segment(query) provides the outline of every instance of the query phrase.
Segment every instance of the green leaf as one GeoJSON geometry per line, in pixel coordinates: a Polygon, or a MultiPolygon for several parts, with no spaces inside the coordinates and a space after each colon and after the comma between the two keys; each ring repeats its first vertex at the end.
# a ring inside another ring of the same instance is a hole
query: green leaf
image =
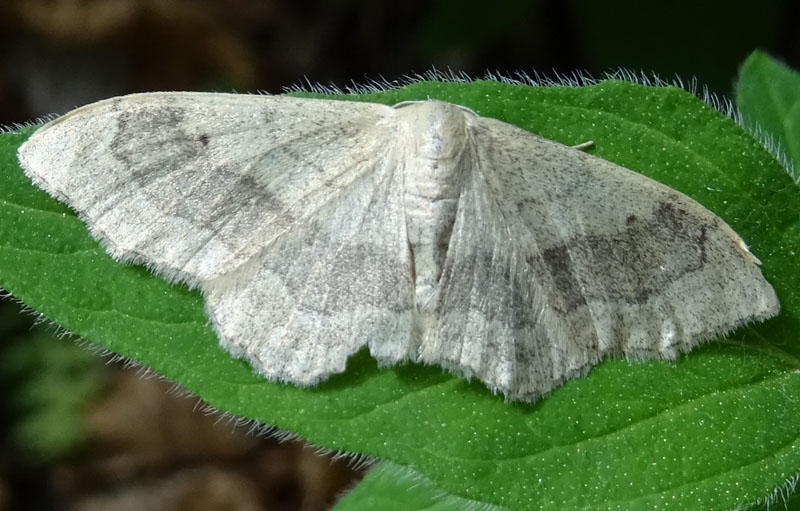
{"type": "Polygon", "coordinates": [[[567,144],[595,140],[595,154],[646,174],[693,197],[727,221],[749,243],[782,302],[783,314],[767,323],[742,328],[724,340],[707,344],[676,363],[608,361],[595,368],[587,378],[571,381],[534,405],[505,403],[478,382],[469,382],[435,368],[411,364],[382,369],[363,351],[351,358],[347,371],[309,390],[265,381],[220,349],[203,313],[200,295],[155,278],[142,268],[119,265],[110,260],[69,210],[30,185],[15,162],[14,150],[32,130],[4,134],[0,142],[0,285],[33,308],[79,335],[148,366],[190,389],[214,407],[297,433],[319,446],[375,456],[412,469],[449,495],[513,509],[687,509],[726,510],[758,502],[800,471],[800,351],[797,344],[800,271],[797,253],[799,204],[797,187],[778,162],[739,126],[683,90],[609,81],[594,86],[541,88],[492,82],[458,83],[421,82],[398,89],[350,99],[390,103],[431,97],[466,105],[483,115],[498,118],[567,144]]]}
{"type": "Polygon", "coordinates": [[[359,485],[341,499],[334,509],[336,511],[355,511],[370,510],[393,511],[472,511],[504,511],[508,508],[492,506],[448,494],[435,486],[430,480],[409,468],[383,461],[370,470],[359,485]]]}
{"type": "Polygon", "coordinates": [[[800,165],[800,73],[794,71],[763,53],[756,50],[750,55],[742,66],[736,92],[737,105],[742,114],[746,124],[753,124],[775,138],[795,166],[800,165]]]}

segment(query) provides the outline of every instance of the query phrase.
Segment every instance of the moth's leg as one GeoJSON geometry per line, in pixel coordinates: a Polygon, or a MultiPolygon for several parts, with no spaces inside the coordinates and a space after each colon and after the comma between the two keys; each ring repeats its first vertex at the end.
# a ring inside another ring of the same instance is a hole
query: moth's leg
{"type": "Polygon", "coordinates": [[[594,141],[590,140],[579,144],[571,146],[571,148],[581,150],[585,150],[593,146],[594,145],[594,141]]]}

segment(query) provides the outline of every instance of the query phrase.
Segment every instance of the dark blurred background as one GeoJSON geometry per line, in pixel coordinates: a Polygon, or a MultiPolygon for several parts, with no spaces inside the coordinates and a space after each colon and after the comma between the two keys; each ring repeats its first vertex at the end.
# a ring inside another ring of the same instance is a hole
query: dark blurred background
{"type": "Polygon", "coordinates": [[[275,93],[302,80],[343,85],[380,77],[391,79],[432,68],[450,68],[477,76],[488,70],[557,72],[588,71],[594,75],[621,67],[654,71],[667,78],[678,75],[685,79],[695,77],[718,93],[729,94],[738,65],[756,47],[795,65],[800,59],[800,4],[796,0],[639,2],[634,0],[511,0],[490,2],[474,0],[380,2],[364,0],[227,0],[4,0],[0,5],[0,122],[22,122],[41,114],[59,112],[104,97],[137,91],[165,90],[266,91],[275,93]]]}
{"type": "MultiPolygon", "coordinates": [[[[753,49],[762,49],[795,68],[800,67],[800,3],[796,0],[639,2],[632,0],[512,0],[502,1],[450,0],[386,2],[363,0],[0,0],[0,124],[22,123],[44,114],[59,113],[98,99],[130,92],[160,90],[266,91],[274,93],[303,81],[344,86],[372,79],[394,80],[435,67],[481,76],[485,71],[559,73],[586,71],[596,76],[621,67],[696,80],[721,96],[731,97],[738,67],[753,49]]],[[[361,475],[343,462],[334,463],[297,442],[283,443],[246,434],[246,429],[198,412],[195,399],[169,393],[170,384],[145,378],[67,340],[53,339],[52,329],[32,328],[32,319],[11,299],[0,304],[0,509],[76,510],[127,509],[200,510],[315,510],[328,508],[337,494],[361,475]]]]}

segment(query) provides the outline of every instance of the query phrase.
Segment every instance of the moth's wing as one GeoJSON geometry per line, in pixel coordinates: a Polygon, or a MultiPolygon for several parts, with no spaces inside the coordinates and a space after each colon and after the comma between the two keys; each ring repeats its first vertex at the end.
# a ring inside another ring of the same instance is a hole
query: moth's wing
{"type": "Polygon", "coordinates": [[[117,98],[81,108],[41,128],[20,150],[21,164],[36,183],[74,208],[115,258],[146,264],[158,274],[201,288],[207,309],[224,348],[250,361],[255,370],[271,378],[307,385],[345,368],[346,357],[367,343],[375,354],[394,361],[406,358],[411,346],[411,309],[413,296],[410,263],[400,202],[402,186],[394,157],[393,109],[383,105],[264,96],[182,93],[154,93],[117,98]]]}
{"type": "Polygon", "coordinates": [[[195,286],[241,265],[274,239],[301,224],[334,196],[331,191],[347,186],[369,169],[347,164],[353,154],[374,149],[377,136],[372,128],[393,111],[384,105],[255,95],[194,93],[145,93],[109,99],[77,109],[39,129],[18,151],[23,168],[36,184],[75,209],[115,258],[148,265],[160,275],[195,286]]]}
{"type": "Polygon", "coordinates": [[[542,138],[496,120],[474,117],[472,123],[472,154],[466,159],[470,167],[447,257],[441,297],[439,328],[423,340],[423,358],[477,377],[509,399],[533,400],[570,378],[582,375],[606,355],[624,355],[632,359],[672,358],[700,342],[728,332],[749,321],[770,318],[779,312],[779,303],[771,286],[763,277],[756,260],[736,233],[721,219],[685,195],[620,166],[542,138]]]}
{"type": "Polygon", "coordinates": [[[402,189],[402,173],[395,171],[394,160],[380,159],[376,167],[342,191],[302,225],[283,236],[235,273],[218,278],[203,285],[209,311],[221,338],[228,341],[228,347],[234,355],[246,358],[265,376],[301,384],[310,384],[345,369],[347,357],[366,344],[375,358],[393,363],[411,357],[417,347],[412,336],[413,312],[413,282],[402,207],[398,191],[402,189]]]}

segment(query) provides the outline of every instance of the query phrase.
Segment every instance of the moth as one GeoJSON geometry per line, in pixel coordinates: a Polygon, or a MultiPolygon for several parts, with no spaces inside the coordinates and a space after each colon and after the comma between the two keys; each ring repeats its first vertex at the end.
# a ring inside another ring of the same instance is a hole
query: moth
{"type": "Polygon", "coordinates": [[[119,97],[81,107],[41,127],[19,150],[20,164],[35,184],[72,207],[115,260],[144,264],[160,277],[199,289],[221,346],[268,379],[309,386],[345,369],[347,358],[365,345],[383,366],[410,360],[438,365],[469,378],[477,378],[509,400],[533,401],[570,378],[581,376],[608,355],[640,360],[672,359],[701,342],[779,312],[779,301],[744,242],[724,221],[684,194],[612,163],[450,103],[432,100],[394,105],[287,97],[200,93],[148,93],[119,97]]]}

